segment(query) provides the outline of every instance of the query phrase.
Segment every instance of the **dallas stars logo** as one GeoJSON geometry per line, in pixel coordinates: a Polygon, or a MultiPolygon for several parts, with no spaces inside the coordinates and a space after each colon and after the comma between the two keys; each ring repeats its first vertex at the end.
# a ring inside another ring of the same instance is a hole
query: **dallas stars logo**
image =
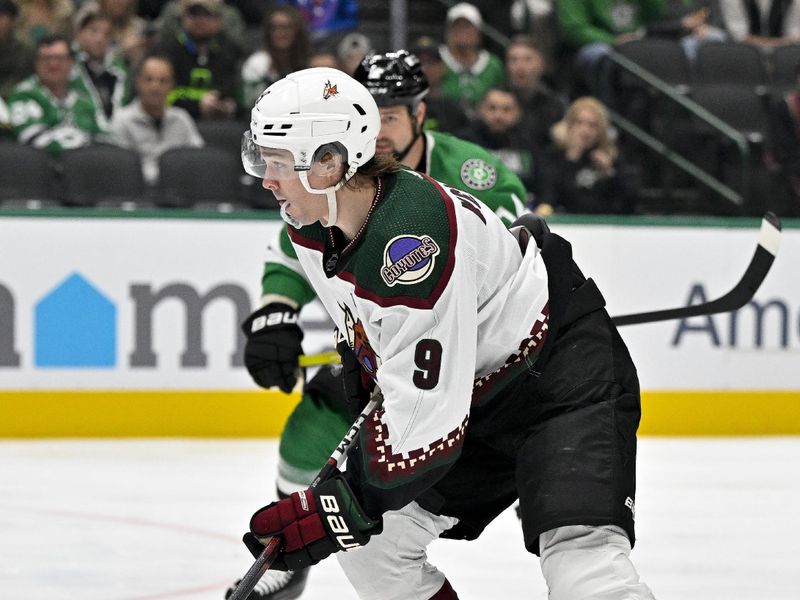
{"type": "Polygon", "coordinates": [[[461,179],[469,188],[480,191],[487,190],[493,187],[497,180],[497,172],[494,166],[481,159],[469,159],[463,163],[460,172],[461,179]]]}
{"type": "Polygon", "coordinates": [[[331,97],[338,95],[337,85],[332,85],[330,81],[326,81],[323,93],[323,99],[326,100],[331,97]]]}

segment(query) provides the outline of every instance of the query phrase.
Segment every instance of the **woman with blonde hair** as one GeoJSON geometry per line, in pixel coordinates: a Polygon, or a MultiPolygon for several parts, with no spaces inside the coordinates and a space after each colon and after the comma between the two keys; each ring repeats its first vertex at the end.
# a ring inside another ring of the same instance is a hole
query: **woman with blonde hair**
{"type": "MultiPolygon", "coordinates": [[[[555,212],[620,214],[633,212],[635,197],[635,190],[631,180],[630,168],[621,161],[607,110],[601,102],[593,97],[583,97],[576,100],[569,106],[563,119],[552,127],[551,134],[554,144],[549,154],[549,190],[543,198],[555,212]]],[[[536,206],[538,212],[548,212],[546,207],[536,206]]]]}

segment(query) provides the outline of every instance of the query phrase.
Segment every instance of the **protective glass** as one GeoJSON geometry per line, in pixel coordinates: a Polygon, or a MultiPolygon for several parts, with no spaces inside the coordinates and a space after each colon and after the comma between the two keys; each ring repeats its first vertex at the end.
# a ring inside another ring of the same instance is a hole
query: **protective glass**
{"type": "Polygon", "coordinates": [[[242,162],[245,172],[260,179],[267,178],[277,180],[286,180],[293,179],[298,177],[293,155],[287,150],[263,147],[256,144],[253,139],[251,131],[247,131],[243,135],[241,145],[241,154],[242,162]]]}

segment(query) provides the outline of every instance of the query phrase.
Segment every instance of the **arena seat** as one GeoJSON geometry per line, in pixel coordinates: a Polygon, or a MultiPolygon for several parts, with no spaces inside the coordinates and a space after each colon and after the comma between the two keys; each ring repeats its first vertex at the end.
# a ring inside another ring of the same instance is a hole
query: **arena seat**
{"type": "Polygon", "coordinates": [[[100,203],[109,204],[140,203],[145,197],[145,187],[143,179],[141,162],[138,152],[112,145],[98,144],[65,151],[61,160],[62,203],[67,206],[95,206],[100,203]]]}
{"type": "Polygon", "coordinates": [[[46,151],[30,146],[23,145],[13,142],[0,142],[0,204],[9,207],[40,207],[44,205],[56,206],[58,204],[55,189],[55,173],[52,161],[46,151]]]}
{"type": "Polygon", "coordinates": [[[162,154],[159,161],[160,169],[160,181],[155,199],[156,204],[163,207],[184,208],[224,204],[235,206],[240,205],[240,177],[244,174],[239,158],[227,150],[212,146],[207,146],[202,148],[191,148],[185,147],[171,149],[162,154]]]}

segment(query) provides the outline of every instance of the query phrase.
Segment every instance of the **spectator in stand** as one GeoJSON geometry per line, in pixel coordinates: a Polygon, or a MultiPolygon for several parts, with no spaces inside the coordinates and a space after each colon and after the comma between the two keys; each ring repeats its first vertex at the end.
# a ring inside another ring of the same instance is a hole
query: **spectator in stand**
{"type": "Polygon", "coordinates": [[[633,212],[636,194],[631,171],[621,160],[614,140],[607,111],[601,102],[592,97],[583,97],[574,101],[569,107],[563,120],[553,127],[552,134],[554,145],[547,160],[552,176],[547,179],[549,186],[542,197],[548,204],[531,206],[538,212],[546,214],[553,211],[561,213],[605,214],[625,214],[633,212]]]}
{"type": "Polygon", "coordinates": [[[147,44],[147,22],[137,15],[137,0],[100,0],[100,7],[103,13],[107,14],[111,21],[111,47],[114,52],[125,59],[129,67],[136,68],[144,56],[147,44]]]}
{"type": "Polygon", "coordinates": [[[20,5],[20,12],[18,24],[19,34],[25,39],[34,43],[43,37],[54,34],[62,35],[68,38],[72,35],[71,23],[74,10],[74,6],[72,0],[21,0],[20,5]]]}
{"type": "Polygon", "coordinates": [[[564,43],[576,50],[575,68],[580,83],[595,95],[607,101],[613,96],[610,87],[609,71],[604,60],[610,47],[635,39],[641,38],[644,34],[644,26],[661,18],[664,10],[664,0],[559,0],[556,5],[559,27],[564,43]]]}
{"type": "Polygon", "coordinates": [[[422,36],[416,40],[412,48],[412,52],[419,60],[421,68],[429,84],[429,91],[425,98],[426,116],[423,129],[458,134],[469,125],[469,121],[458,103],[452,99],[444,96],[442,92],[442,83],[444,79],[446,68],[439,50],[441,44],[437,43],[432,37],[422,36]]]}
{"type": "Polygon", "coordinates": [[[105,132],[101,125],[103,119],[101,111],[94,103],[81,78],[72,75],[74,62],[69,40],[65,36],[51,35],[42,38],[37,42],[35,60],[35,74],[19,83],[8,96],[8,106],[16,139],[21,143],[45,149],[54,157],[60,156],[63,150],[84,146],[103,139],[105,132]]]}
{"type": "Polygon", "coordinates": [[[262,91],[275,81],[284,77],[290,73],[307,67],[310,50],[310,46],[308,26],[302,14],[291,5],[278,6],[264,14],[263,23],[263,47],[248,57],[243,64],[241,72],[242,86],[242,107],[251,108],[262,91]]]}
{"type": "Polygon", "coordinates": [[[368,37],[362,34],[354,32],[346,35],[340,42],[337,47],[337,53],[339,68],[350,76],[361,63],[361,62],[372,50],[372,44],[368,37]]]}
{"type": "Polygon", "coordinates": [[[484,148],[502,162],[521,179],[528,193],[528,203],[541,202],[541,194],[547,187],[545,181],[547,170],[544,163],[544,152],[536,143],[528,128],[524,125],[522,109],[517,97],[509,87],[493,87],[488,90],[478,107],[478,120],[472,122],[469,127],[462,131],[462,137],[484,148]]]}
{"type": "Polygon", "coordinates": [[[17,4],[12,0],[0,0],[0,97],[5,97],[16,84],[30,75],[34,71],[33,48],[27,40],[20,36],[16,27],[19,11],[17,4]]]}
{"type": "Polygon", "coordinates": [[[144,180],[150,185],[157,185],[159,174],[159,158],[166,150],[177,147],[202,147],[204,142],[193,120],[187,111],[178,107],[168,105],[167,98],[174,85],[173,67],[168,57],[153,55],[146,58],[141,65],[136,81],[137,97],[131,104],[115,112],[111,125],[112,141],[120,146],[137,151],[141,155],[144,180]]]}
{"type": "Polygon", "coordinates": [[[223,30],[222,14],[224,5],[222,0],[181,0],[182,20],[182,29],[173,37],[161,40],[153,53],[168,56],[173,64],[176,85],[168,99],[170,103],[185,109],[196,119],[229,119],[235,117],[237,110],[236,98],[238,94],[241,52],[240,47],[227,36],[223,30]]]}
{"type": "MultiPolygon", "coordinates": [[[[158,39],[157,44],[164,40],[176,38],[184,28],[184,0],[169,0],[163,7],[155,23],[155,29],[158,33],[158,39]]],[[[240,46],[242,53],[249,49],[245,48],[247,38],[246,33],[246,24],[240,12],[235,7],[225,3],[221,0],[216,8],[222,23],[221,28],[227,38],[240,46]]]]}
{"type": "Polygon", "coordinates": [[[513,0],[510,9],[510,22],[512,35],[526,35],[535,40],[536,48],[543,57],[546,68],[546,74],[548,78],[554,78],[558,55],[559,36],[554,4],[554,0],[513,0]]]}
{"type": "Polygon", "coordinates": [[[765,0],[761,1],[749,0],[719,0],[723,22],[726,30],[734,40],[766,48],[790,44],[800,43],[800,2],[789,0],[765,0]]]}
{"type": "Polygon", "coordinates": [[[474,109],[490,87],[504,83],[505,78],[503,64],[500,59],[483,48],[481,31],[482,18],[477,8],[472,4],[461,2],[451,7],[447,12],[446,25],[446,44],[440,51],[446,67],[446,71],[442,85],[443,95],[461,103],[470,114],[474,114],[474,109]]]}
{"type": "Polygon", "coordinates": [[[542,77],[546,70],[545,60],[531,37],[519,35],[513,38],[506,51],[506,68],[509,86],[516,95],[522,109],[525,126],[533,134],[536,144],[543,149],[549,142],[549,133],[552,126],[562,118],[566,110],[566,100],[547,86],[542,77]]]}
{"type": "Polygon", "coordinates": [[[313,43],[320,43],[356,29],[358,25],[358,0],[276,0],[281,3],[295,6],[306,16],[313,43]]]}
{"type": "Polygon", "coordinates": [[[130,101],[132,93],[129,83],[127,67],[124,60],[110,51],[112,23],[110,17],[102,12],[98,4],[90,0],[84,3],[75,15],[74,28],[76,32],[75,43],[77,47],[77,70],[94,100],[95,104],[101,107],[106,118],[110,119],[114,111],[130,101]]]}
{"type": "Polygon", "coordinates": [[[792,201],[794,215],[800,215],[800,62],[798,62],[795,73],[795,88],[773,103],[770,112],[770,154],[774,160],[780,178],[785,184],[788,190],[792,201]]]}

